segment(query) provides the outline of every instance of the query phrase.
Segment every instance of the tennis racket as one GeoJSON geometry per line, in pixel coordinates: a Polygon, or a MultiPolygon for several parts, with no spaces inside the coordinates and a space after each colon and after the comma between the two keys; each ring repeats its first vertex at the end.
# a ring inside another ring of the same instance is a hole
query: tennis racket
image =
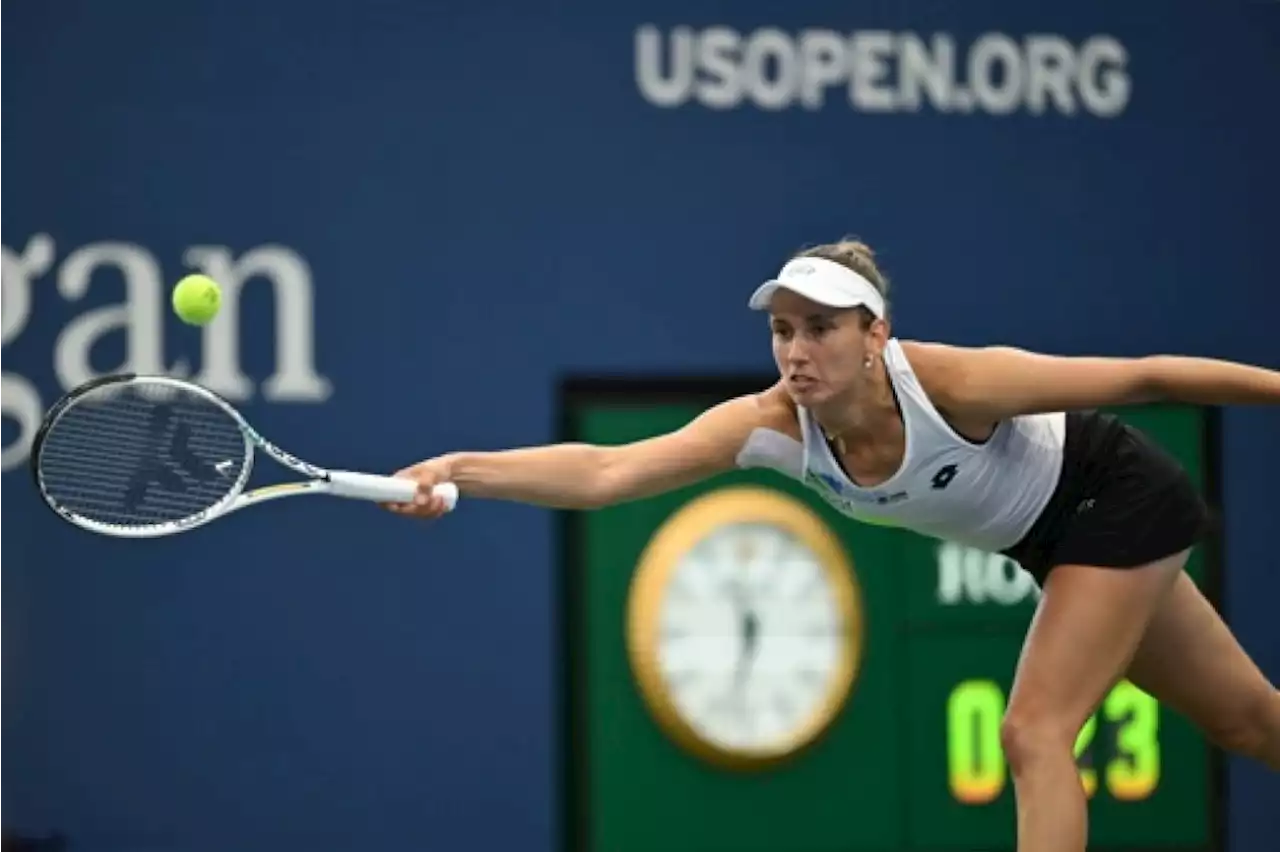
{"type": "MultiPolygon", "coordinates": [[[[70,391],[49,409],[34,439],[30,461],[37,486],[46,504],[64,520],[94,533],[125,538],[152,538],[188,531],[247,506],[286,496],[324,495],[387,503],[412,502],[418,487],[412,480],[316,467],[280,449],[259,435],[230,403],[207,389],[182,379],[126,373],[91,380],[70,391]],[[256,451],[260,451],[307,480],[268,485],[246,491],[256,451]]],[[[453,483],[434,487],[452,511],[459,493],[453,483]]]]}

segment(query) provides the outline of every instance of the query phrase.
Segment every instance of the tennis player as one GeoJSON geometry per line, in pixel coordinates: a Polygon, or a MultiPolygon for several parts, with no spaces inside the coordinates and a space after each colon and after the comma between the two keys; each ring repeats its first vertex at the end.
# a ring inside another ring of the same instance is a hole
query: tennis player
{"type": "Polygon", "coordinates": [[[1280,373],[1216,360],[1170,356],[1135,358],[1053,357],[1006,347],[966,348],[892,338],[886,304],[887,283],[867,245],[849,240],[802,251],[750,296],[749,307],[768,314],[779,382],[767,390],[721,403],[669,434],[621,446],[566,444],[492,452],[461,452],[430,459],[399,472],[424,486],[419,504],[388,509],[432,519],[445,509],[428,491],[436,482],[455,482],[462,495],[568,509],[590,509],[656,495],[735,468],[768,468],[802,481],[851,518],[879,521],[1011,557],[1034,577],[1043,590],[1018,666],[1000,736],[1015,785],[1020,852],[1080,852],[1086,848],[1086,802],[1073,757],[1075,736],[1111,687],[1123,676],[1192,720],[1219,746],[1280,770],[1280,696],[1183,570],[1191,550],[1209,529],[1210,513],[1193,483],[1173,458],[1139,432],[1093,408],[1165,400],[1199,404],[1280,403],[1280,373]]]}

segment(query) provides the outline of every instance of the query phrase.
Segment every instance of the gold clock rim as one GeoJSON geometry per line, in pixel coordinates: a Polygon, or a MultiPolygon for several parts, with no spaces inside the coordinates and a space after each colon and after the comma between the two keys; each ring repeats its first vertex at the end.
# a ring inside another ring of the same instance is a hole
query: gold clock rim
{"type": "Polygon", "coordinates": [[[629,661],[642,698],[660,728],[683,748],[710,763],[732,770],[756,770],[771,767],[805,752],[826,735],[849,700],[860,672],[864,649],[865,627],[862,592],[852,560],[826,521],[796,497],[768,487],[741,485],[724,487],[696,497],[681,506],[664,521],[639,557],[628,596],[626,639],[629,661]],[[728,524],[755,521],[784,527],[801,539],[814,553],[835,594],[838,614],[846,628],[840,660],[826,695],[812,714],[794,729],[792,734],[764,748],[733,748],[721,746],[704,738],[681,716],[659,669],[657,658],[662,597],[680,557],[715,528],[728,524]]]}

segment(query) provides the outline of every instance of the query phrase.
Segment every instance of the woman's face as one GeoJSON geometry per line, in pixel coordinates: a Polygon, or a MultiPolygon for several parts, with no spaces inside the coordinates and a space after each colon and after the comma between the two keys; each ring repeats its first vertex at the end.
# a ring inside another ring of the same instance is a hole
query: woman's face
{"type": "Polygon", "coordinates": [[[865,361],[875,343],[872,335],[863,329],[861,315],[857,310],[832,308],[819,304],[787,290],[778,290],[773,297],[769,308],[774,358],[787,390],[796,404],[812,407],[855,391],[867,378],[865,361]]]}

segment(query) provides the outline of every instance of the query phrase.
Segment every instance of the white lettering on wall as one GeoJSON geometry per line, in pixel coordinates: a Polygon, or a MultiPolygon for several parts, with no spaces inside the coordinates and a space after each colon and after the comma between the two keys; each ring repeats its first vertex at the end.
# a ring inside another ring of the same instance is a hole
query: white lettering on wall
{"type": "MultiPolygon", "coordinates": [[[[55,281],[49,292],[72,304],[84,299],[99,281],[123,281],[124,301],[86,310],[72,318],[57,334],[50,357],[61,392],[108,372],[126,371],[189,376],[192,367],[184,360],[166,363],[164,334],[169,279],[152,253],[143,246],[126,242],[97,242],[72,249],[58,264],[55,242],[48,234],[35,234],[20,251],[3,246],[2,311],[3,345],[16,341],[29,324],[45,277],[55,281]],[[90,353],[105,336],[119,334],[125,341],[123,361],[96,370],[90,353]]],[[[241,368],[240,296],[255,279],[271,289],[275,302],[274,370],[260,383],[263,399],[280,402],[322,402],[332,394],[331,382],[316,369],[314,330],[314,288],[310,268],[302,256],[286,246],[263,245],[238,255],[226,246],[203,245],[190,247],[182,256],[188,271],[203,272],[218,281],[225,297],[220,315],[203,329],[201,367],[194,380],[236,402],[253,398],[258,386],[241,368]]],[[[7,370],[1,375],[3,416],[18,426],[15,434],[6,431],[2,468],[6,471],[24,463],[48,403],[30,377],[7,370]]]]}
{"type": "Polygon", "coordinates": [[[964,46],[952,35],[869,30],[846,33],[827,29],[806,29],[794,34],[770,26],[744,33],[723,25],[698,30],[683,25],[666,32],[647,24],[634,32],[634,71],[638,90],[649,103],[665,109],[694,104],[719,111],[747,106],[763,110],[822,109],[836,90],[843,88],[847,106],[865,113],[910,113],[928,108],[943,113],[1004,115],[1016,112],[1109,118],[1121,115],[1132,97],[1127,52],[1118,39],[1096,34],[1076,43],[1054,33],[1019,36],[986,32],[964,46]]]}

